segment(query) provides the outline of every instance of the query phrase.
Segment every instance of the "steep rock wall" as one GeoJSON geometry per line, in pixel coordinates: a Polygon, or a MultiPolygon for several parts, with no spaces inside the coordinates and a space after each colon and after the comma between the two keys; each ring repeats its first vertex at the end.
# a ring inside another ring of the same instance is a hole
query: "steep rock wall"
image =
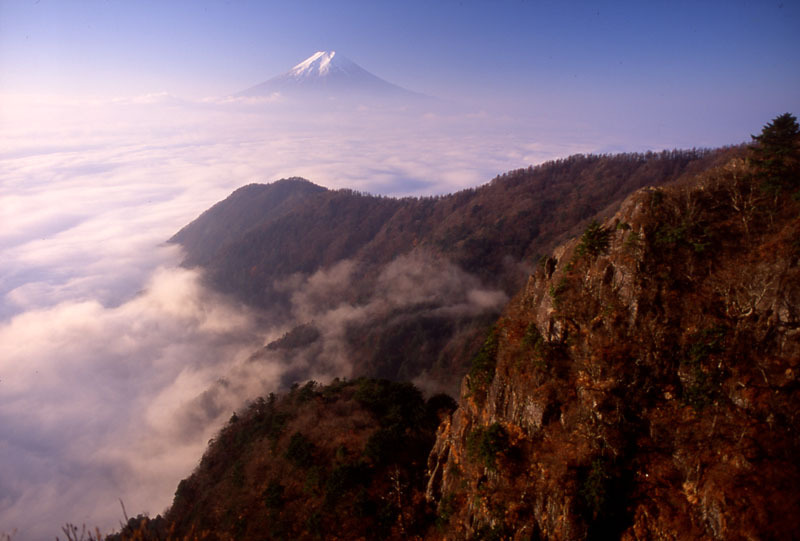
{"type": "Polygon", "coordinates": [[[682,186],[641,190],[626,200],[618,213],[603,224],[590,224],[582,238],[567,243],[542,262],[496,326],[462,385],[460,408],[441,426],[429,462],[428,498],[438,506],[439,533],[443,538],[520,539],[788,539],[796,534],[796,517],[800,516],[798,431],[800,350],[800,223],[797,203],[786,193],[771,196],[759,189],[745,163],[737,159],[682,186]]]}

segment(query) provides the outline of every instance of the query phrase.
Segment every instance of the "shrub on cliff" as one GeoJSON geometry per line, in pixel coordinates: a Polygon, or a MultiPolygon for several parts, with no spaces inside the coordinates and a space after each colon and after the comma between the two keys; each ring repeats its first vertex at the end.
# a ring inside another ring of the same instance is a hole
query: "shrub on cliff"
{"type": "Polygon", "coordinates": [[[610,231],[605,228],[596,220],[592,220],[587,227],[582,236],[579,244],[577,247],[577,252],[579,256],[589,255],[593,257],[607,252],[609,247],[610,237],[610,231]]]}
{"type": "Polygon", "coordinates": [[[467,449],[470,456],[473,460],[478,460],[488,469],[492,470],[496,468],[496,462],[498,455],[506,452],[509,447],[509,440],[507,431],[498,423],[494,423],[488,427],[476,427],[469,435],[467,441],[467,449]]]}
{"type": "Polygon", "coordinates": [[[496,358],[498,347],[498,334],[497,327],[493,326],[490,330],[480,350],[475,354],[471,360],[468,376],[468,387],[471,392],[482,391],[489,385],[494,376],[497,359],[496,358]]]}

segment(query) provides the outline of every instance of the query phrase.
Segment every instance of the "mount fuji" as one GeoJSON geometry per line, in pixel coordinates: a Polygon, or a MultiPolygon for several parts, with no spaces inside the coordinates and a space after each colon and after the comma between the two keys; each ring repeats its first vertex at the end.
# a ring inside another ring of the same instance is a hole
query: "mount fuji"
{"type": "Polygon", "coordinates": [[[276,95],[290,99],[297,98],[306,99],[310,98],[342,100],[355,99],[403,99],[408,100],[433,99],[388,82],[374,75],[343,55],[334,51],[319,51],[298,64],[289,71],[236,94],[242,97],[271,96],[276,95]]]}

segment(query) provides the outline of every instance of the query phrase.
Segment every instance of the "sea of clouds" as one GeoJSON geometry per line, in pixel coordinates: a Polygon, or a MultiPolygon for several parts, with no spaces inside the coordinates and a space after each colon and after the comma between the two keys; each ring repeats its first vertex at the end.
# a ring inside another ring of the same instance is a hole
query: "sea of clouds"
{"type": "MultiPolygon", "coordinates": [[[[370,110],[279,113],[279,99],[185,101],[162,94],[115,100],[3,96],[0,103],[0,418],[0,534],[15,532],[13,540],[52,539],[67,521],[109,531],[122,519],[121,499],[130,514],[162,512],[168,505],[179,480],[192,472],[209,439],[243,402],[277,388],[286,367],[249,361],[252,353],[284,332],[246,308],[204,288],[199,270],[181,268],[181,250],[164,242],[207,208],[244,184],[298,175],[330,188],[346,188],[389,195],[440,194],[478,185],[507,170],[578,152],[600,150],[590,134],[560,133],[531,119],[496,117],[483,113],[376,113],[370,110]]],[[[462,294],[472,296],[464,306],[498,306],[505,299],[472,284],[462,294]]],[[[296,298],[296,310],[314,310],[306,292],[296,298]]],[[[324,277],[308,277],[309,288],[324,277]]]]}

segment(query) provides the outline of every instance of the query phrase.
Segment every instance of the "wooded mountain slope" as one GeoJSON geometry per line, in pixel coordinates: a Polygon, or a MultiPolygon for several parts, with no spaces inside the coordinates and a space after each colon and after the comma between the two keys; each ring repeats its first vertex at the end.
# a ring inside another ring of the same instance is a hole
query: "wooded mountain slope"
{"type": "Polygon", "coordinates": [[[141,516],[131,519],[115,539],[343,539],[398,539],[421,536],[434,521],[433,508],[424,498],[426,462],[439,422],[457,406],[451,397],[439,394],[426,400],[414,385],[380,380],[359,379],[352,381],[336,380],[326,387],[310,382],[287,393],[258,399],[232,418],[211,443],[195,472],[179,484],[172,507],[165,516],[152,520],[141,516]]]}
{"type": "Polygon", "coordinates": [[[367,266],[363,273],[372,274],[370,267],[381,265],[422,246],[511,294],[522,284],[517,264],[543,254],[568,235],[577,225],[617,202],[636,189],[646,185],[656,186],[703,170],[726,159],[734,149],[712,151],[700,150],[606,156],[580,155],[503,174],[484,186],[438,197],[400,199],[368,195],[346,190],[328,190],[299,178],[284,179],[270,184],[244,186],[182,229],[171,240],[186,248],[185,266],[200,265],[209,271],[211,283],[221,290],[235,294],[249,304],[272,307],[276,301],[285,301],[285,293],[274,282],[297,272],[310,273],[349,258],[367,266]]]}
{"type": "Polygon", "coordinates": [[[213,286],[267,312],[271,323],[291,330],[295,325],[317,329],[305,334],[306,342],[290,348],[276,348],[259,353],[262,360],[287,366],[285,384],[309,378],[373,376],[424,382],[427,388],[454,392],[465,369],[464,361],[476,347],[486,326],[498,315],[508,297],[520,288],[538,257],[583,224],[589,217],[613,207],[628,193],[644,185],[660,185],[701,171],[743,150],[729,149],[714,151],[685,151],[607,156],[578,156],[504,174],[482,187],[440,197],[398,199],[360,194],[347,190],[329,191],[302,179],[286,179],[271,184],[245,186],[200,216],[171,239],[187,249],[186,265],[201,265],[213,286]]]}

